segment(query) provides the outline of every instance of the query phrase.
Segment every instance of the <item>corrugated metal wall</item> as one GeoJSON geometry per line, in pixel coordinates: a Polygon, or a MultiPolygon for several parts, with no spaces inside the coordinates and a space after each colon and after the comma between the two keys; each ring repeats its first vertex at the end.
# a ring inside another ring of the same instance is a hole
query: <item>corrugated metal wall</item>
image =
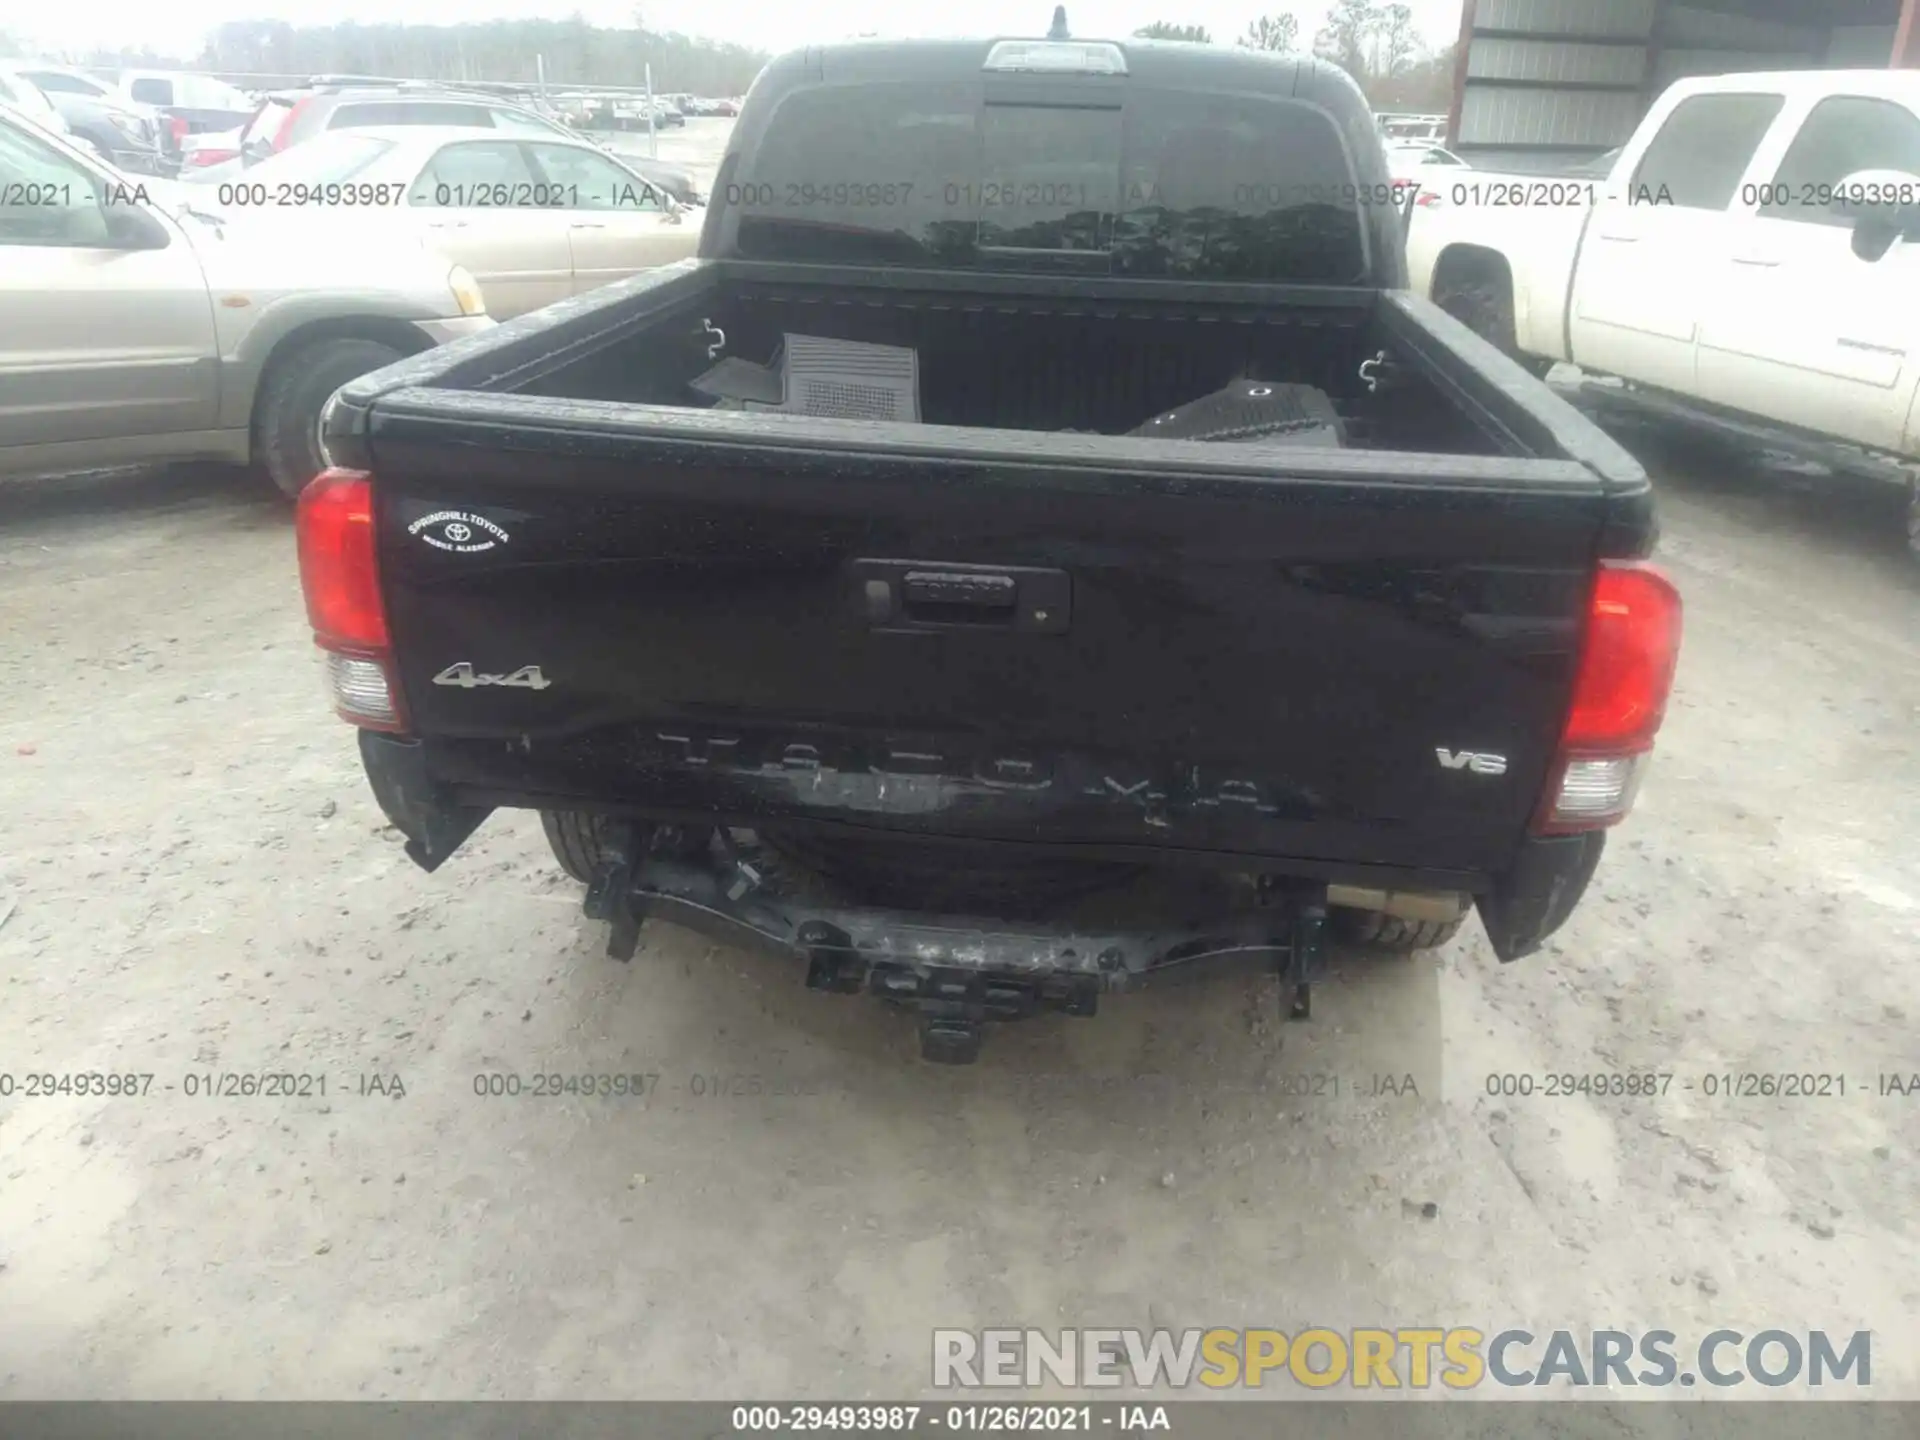
{"type": "Polygon", "coordinates": [[[1473,37],[1468,45],[1453,137],[1453,146],[1474,163],[1513,168],[1549,168],[1611,148],[1623,127],[1630,131],[1638,116],[1658,0],[1479,0],[1472,8],[1473,37]]]}
{"type": "Polygon", "coordinates": [[[1645,35],[1650,33],[1657,6],[1656,0],[1479,0],[1476,28],[1539,33],[1599,37],[1645,35]]]}
{"type": "MultiPolygon", "coordinates": [[[[1452,146],[1475,165],[1522,170],[1554,170],[1623,144],[1652,100],[1674,80],[1687,76],[1755,70],[1887,64],[1901,0],[1846,0],[1855,12],[1883,7],[1888,13],[1863,16],[1886,24],[1841,24],[1832,0],[1772,0],[1765,8],[1793,15],[1793,23],[1660,0],[1466,0],[1471,33],[1460,72],[1452,130],[1452,146]]],[[[1734,8],[1733,0],[1708,0],[1712,5],[1734,8]]]]}
{"type": "Polygon", "coordinates": [[[1824,23],[1793,25],[1758,18],[1677,7],[1666,10],[1658,30],[1659,47],[1652,70],[1654,95],[1677,79],[1692,75],[1721,74],[1752,70],[1814,68],[1825,64],[1829,35],[1824,23]]]}
{"type": "Polygon", "coordinates": [[[1890,52],[1897,30],[1895,25],[1836,27],[1831,35],[1826,61],[1829,66],[1844,67],[1876,67],[1884,63],[1890,52]]]}
{"type": "Polygon", "coordinates": [[[1550,168],[1554,156],[1597,154],[1620,142],[1615,138],[1630,134],[1641,112],[1637,93],[1630,95],[1470,89],[1462,104],[1461,135],[1490,137],[1474,145],[1461,141],[1453,147],[1474,164],[1496,164],[1510,157],[1517,165],[1523,155],[1512,147],[1525,147],[1524,158],[1540,161],[1539,168],[1550,168]]]}

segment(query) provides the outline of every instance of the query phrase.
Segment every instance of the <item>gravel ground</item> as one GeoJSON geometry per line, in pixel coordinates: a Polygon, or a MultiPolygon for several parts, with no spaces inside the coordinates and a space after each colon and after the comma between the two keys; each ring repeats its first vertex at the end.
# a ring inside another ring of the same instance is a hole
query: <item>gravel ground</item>
{"type": "Polygon", "coordinates": [[[1920,578],[1902,556],[1898,497],[1658,447],[1667,563],[1688,601],[1686,652],[1656,771],[1583,906],[1545,954],[1499,967],[1475,923],[1437,958],[1391,964],[1343,955],[1309,1025],[1283,1025],[1275,983],[1256,968],[997,1032],[970,1070],[920,1065],[912,1026],[879,1004],[810,994],[787,967],[656,927],[631,966],[609,961],[530,816],[499,814],[436,876],[407,863],[365,788],[349,730],[329,718],[301,615],[284,504],[249,478],[208,470],[0,488],[0,1071],[18,1078],[0,1105],[0,1398],[354,1398],[899,1397],[928,1391],[932,1327],[1439,1325],[1874,1330],[1874,1395],[1919,1398],[1920,1239],[1914,1228],[1920,1100],[1857,1093],[1880,1074],[1919,1072],[1920,870],[1915,861],[1920,578]],[[1635,1069],[1676,1076],[1657,1099],[1491,1099],[1489,1073],[1635,1069]],[[645,1100],[480,1098],[476,1073],[654,1073],[645,1100]],[[1844,1072],[1846,1098],[1707,1098],[1708,1073],[1844,1072]],[[190,1078],[245,1070],[326,1077],[325,1096],[206,1098],[190,1078]],[[150,1073],[152,1089],[135,1098],[26,1097],[27,1074],[150,1073]],[[1380,1074],[1415,1075],[1419,1095],[1355,1095],[1380,1074]],[[1299,1074],[1341,1076],[1340,1096],[1290,1094],[1299,1074]]]}

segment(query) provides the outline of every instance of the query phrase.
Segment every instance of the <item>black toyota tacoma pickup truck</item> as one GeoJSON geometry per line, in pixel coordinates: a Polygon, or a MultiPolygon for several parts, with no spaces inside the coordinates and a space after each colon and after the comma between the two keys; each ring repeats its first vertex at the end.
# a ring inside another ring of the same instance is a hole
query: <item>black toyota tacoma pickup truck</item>
{"type": "Polygon", "coordinates": [[[356,726],[373,791],[422,869],[441,866],[496,807],[532,809],[624,959],[644,922],[671,921],[792,956],[816,989],[869,992],[918,1010],[928,1058],[971,1059],[986,1021],[1050,1009],[1089,1014],[1101,992],[1221,953],[1271,956],[1291,1015],[1305,1016],[1328,934],[1401,950],[1443,943],[1474,904],[1502,961],[1529,954],[1570,915],[1632,796],[1665,707],[1680,635],[1677,595],[1646,559],[1656,538],[1649,479],[1628,455],[1511,361],[1405,287],[1402,219],[1372,115],[1354,83],[1324,62],[1223,48],[1057,39],[849,43],[784,55],[753,84],[719,172],[698,255],[367,375],[339,392],[322,424],[329,463],[298,507],[302,582],[339,714],[356,726]]]}

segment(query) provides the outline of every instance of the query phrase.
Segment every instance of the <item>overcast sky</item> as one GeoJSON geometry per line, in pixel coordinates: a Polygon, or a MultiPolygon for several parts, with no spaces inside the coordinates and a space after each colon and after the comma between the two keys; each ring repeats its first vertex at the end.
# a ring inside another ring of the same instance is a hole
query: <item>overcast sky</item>
{"type": "MultiPolygon", "coordinates": [[[[198,52],[203,35],[224,20],[277,18],[308,25],[332,22],[440,24],[526,16],[562,17],[576,11],[596,25],[627,25],[637,9],[650,30],[675,30],[777,50],[871,30],[893,35],[986,34],[1043,35],[1051,17],[1053,0],[970,0],[944,5],[915,0],[654,0],[377,0],[71,0],[67,5],[7,6],[0,27],[48,50],[82,50],[101,44],[145,45],[186,59],[198,52]]],[[[1233,3],[1229,0],[1162,0],[1158,3],[1132,3],[1128,0],[1071,0],[1067,7],[1072,31],[1082,37],[1122,36],[1155,19],[1207,25],[1216,40],[1236,38],[1257,14],[1294,12],[1304,39],[1309,41],[1326,13],[1326,0],[1233,3]]],[[[1424,38],[1442,44],[1457,34],[1462,0],[1408,0],[1424,38]]]]}

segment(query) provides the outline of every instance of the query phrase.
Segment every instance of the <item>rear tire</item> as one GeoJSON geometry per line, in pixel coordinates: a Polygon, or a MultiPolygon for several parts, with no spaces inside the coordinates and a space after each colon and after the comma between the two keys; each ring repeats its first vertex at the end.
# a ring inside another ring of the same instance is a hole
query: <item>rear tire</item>
{"type": "Polygon", "coordinates": [[[1437,305],[1535,375],[1544,376],[1552,367],[1553,362],[1522,354],[1518,347],[1512,284],[1509,276],[1484,270],[1452,274],[1435,283],[1433,299],[1437,305]]]}
{"type": "Polygon", "coordinates": [[[403,358],[402,351],[381,342],[352,337],[333,337],[305,343],[273,359],[256,404],[253,442],[255,462],[287,497],[295,497],[328,464],[319,446],[319,422],[322,409],[337,390],[351,381],[403,358]]]}
{"type": "MultiPolygon", "coordinates": [[[[541,810],[542,825],[554,857],[568,875],[584,884],[590,884],[605,856],[606,838],[613,826],[621,822],[614,817],[588,812],[541,810]]],[[[687,860],[708,854],[714,833],[710,827],[643,825],[639,827],[652,853],[687,860]]]]}
{"type": "Polygon", "coordinates": [[[1465,922],[1465,914],[1447,922],[1405,920],[1378,912],[1336,908],[1331,912],[1336,934],[1347,943],[1381,953],[1394,954],[1410,954],[1443,946],[1453,939],[1465,922]]]}
{"type": "Polygon", "coordinates": [[[1920,475],[1915,475],[1909,482],[1906,518],[1908,551],[1911,559],[1920,564],[1920,475]]]}
{"type": "Polygon", "coordinates": [[[567,874],[583,884],[590,884],[603,853],[603,839],[607,822],[606,817],[583,812],[542,810],[540,814],[544,831],[555,859],[567,874]]]}

